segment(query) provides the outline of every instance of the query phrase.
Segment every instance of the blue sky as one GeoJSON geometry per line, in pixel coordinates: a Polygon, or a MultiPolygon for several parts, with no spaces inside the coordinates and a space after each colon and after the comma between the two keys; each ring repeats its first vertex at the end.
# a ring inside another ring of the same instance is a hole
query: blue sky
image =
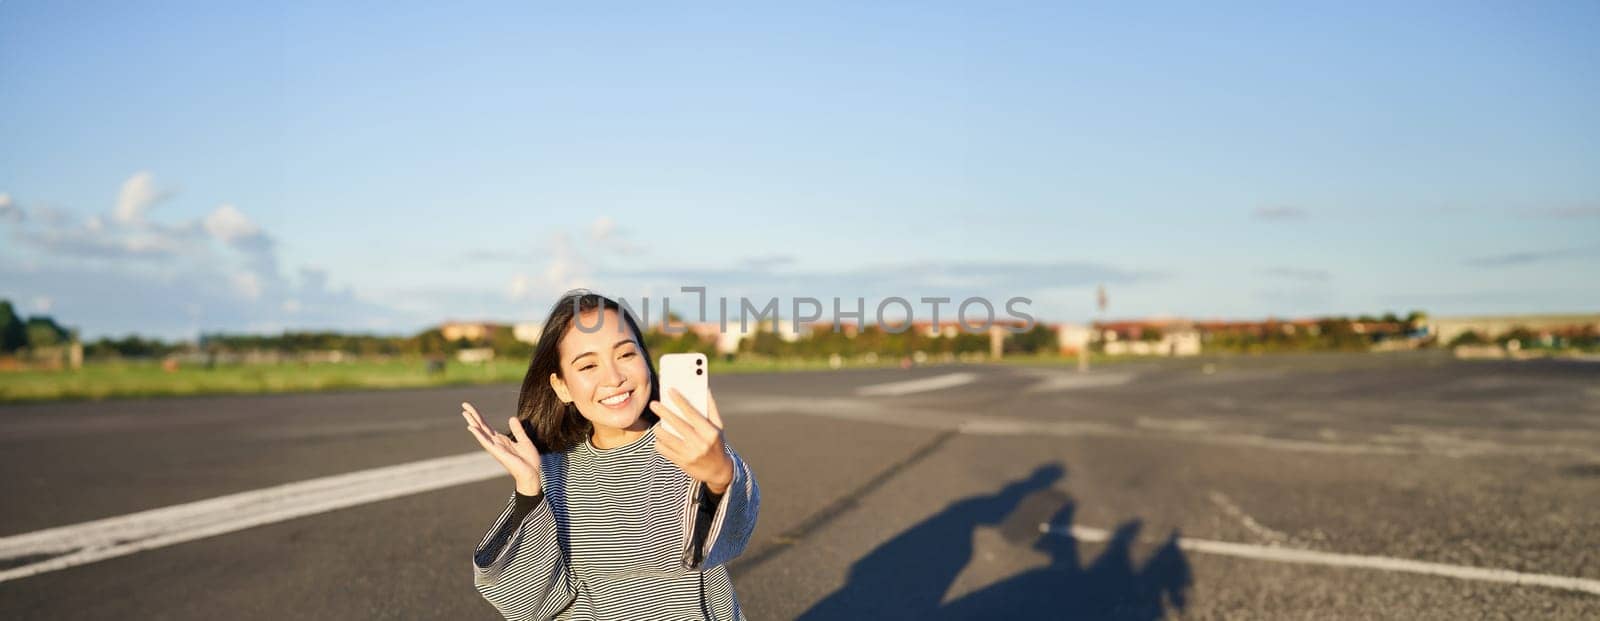
{"type": "Polygon", "coordinates": [[[1111,317],[1170,315],[1235,318],[1423,310],[1441,314],[1597,311],[1600,296],[1600,52],[1600,5],[1589,3],[1166,4],[1141,7],[1017,3],[543,7],[523,3],[216,6],[206,3],[67,4],[11,0],[0,3],[0,294],[30,313],[46,312],[92,336],[325,328],[405,333],[447,318],[537,319],[564,287],[583,285],[625,297],[672,295],[680,286],[705,285],[713,297],[904,297],[1029,296],[1040,319],[1078,321],[1095,318],[1093,288],[1107,286],[1111,317]]]}

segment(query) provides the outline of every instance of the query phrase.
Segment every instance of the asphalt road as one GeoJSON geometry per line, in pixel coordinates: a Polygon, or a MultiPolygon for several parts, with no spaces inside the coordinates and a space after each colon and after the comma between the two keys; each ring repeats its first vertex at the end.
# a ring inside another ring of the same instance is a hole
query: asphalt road
{"type": "MultiPolygon", "coordinates": [[[[751,547],[731,566],[742,604],[751,619],[830,618],[1598,618],[1600,596],[1575,590],[1311,562],[1285,562],[1183,548],[1173,537],[1245,544],[1257,550],[1307,550],[1600,581],[1600,364],[1550,361],[1460,362],[1433,354],[1284,356],[1108,365],[1083,375],[1068,368],[981,366],[721,376],[712,380],[732,444],[752,466],[764,494],[760,523],[751,547]],[[894,395],[884,384],[929,378],[958,385],[894,395]]],[[[516,386],[0,406],[0,538],[298,481],[474,451],[456,412],[469,399],[492,421],[511,412],[516,386]]],[[[0,583],[0,618],[495,618],[471,585],[468,555],[510,491],[510,480],[496,478],[260,526],[0,583]]],[[[40,560],[0,558],[0,571],[40,560]]]]}

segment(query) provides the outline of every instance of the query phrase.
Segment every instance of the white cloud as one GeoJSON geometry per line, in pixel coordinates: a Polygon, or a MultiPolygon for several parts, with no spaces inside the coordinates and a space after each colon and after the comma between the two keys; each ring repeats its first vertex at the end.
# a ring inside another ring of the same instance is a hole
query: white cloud
{"type": "MultiPolygon", "coordinates": [[[[518,270],[498,294],[492,289],[478,288],[480,294],[498,295],[501,299],[516,303],[548,296],[553,298],[570,289],[593,286],[595,272],[601,271],[611,257],[639,255],[645,252],[642,246],[632,242],[625,229],[609,216],[601,216],[591,222],[586,231],[574,235],[564,231],[550,235],[546,247],[533,250],[522,248],[512,250],[476,249],[462,253],[457,260],[464,264],[479,264],[484,262],[511,263],[518,270]],[[529,264],[543,266],[531,269],[529,264]]],[[[395,299],[396,304],[410,304],[395,299]]]]}
{"type": "Polygon", "coordinates": [[[614,220],[607,216],[601,216],[593,222],[590,228],[591,238],[597,241],[605,241],[611,238],[616,231],[616,225],[614,220]]]}
{"type": "Polygon", "coordinates": [[[0,220],[9,220],[13,222],[20,222],[24,219],[24,214],[21,208],[15,204],[9,193],[0,193],[0,220]]]}
{"type": "Polygon", "coordinates": [[[507,289],[507,297],[512,301],[520,301],[526,298],[530,289],[530,278],[524,274],[518,274],[512,280],[507,289]]]}
{"type": "Polygon", "coordinates": [[[261,234],[261,228],[232,204],[223,204],[206,216],[203,223],[206,231],[213,237],[225,243],[232,243],[238,240],[254,237],[261,234]]]}
{"type": "Polygon", "coordinates": [[[576,251],[570,237],[564,233],[557,233],[552,238],[552,258],[545,271],[543,283],[558,292],[580,287],[588,286],[592,270],[588,261],[576,251]]]}
{"type": "Polygon", "coordinates": [[[326,270],[312,267],[303,267],[299,269],[300,285],[300,289],[315,292],[322,292],[326,290],[328,279],[326,270]]]}
{"type": "Polygon", "coordinates": [[[255,274],[251,272],[237,272],[231,276],[233,285],[236,291],[245,298],[251,300],[256,300],[260,298],[262,294],[262,286],[260,278],[255,274]]]}
{"type": "Polygon", "coordinates": [[[39,313],[49,313],[53,305],[53,299],[48,296],[35,296],[32,301],[34,310],[39,313]]]}
{"type": "Polygon", "coordinates": [[[117,221],[127,224],[142,222],[146,210],[163,195],[155,188],[152,174],[147,171],[141,171],[128,178],[122,185],[113,215],[117,221]]]}
{"type": "MultiPolygon", "coordinates": [[[[147,230],[132,234],[122,239],[122,246],[129,252],[135,254],[154,254],[171,255],[184,252],[189,243],[182,238],[162,231],[147,230]]],[[[83,231],[93,233],[101,230],[92,225],[86,224],[83,231]]]]}
{"type": "Polygon", "coordinates": [[[629,237],[626,230],[622,228],[610,216],[600,216],[590,226],[590,238],[593,243],[593,250],[600,253],[623,255],[637,255],[644,252],[643,247],[633,242],[629,237]]]}
{"type": "Polygon", "coordinates": [[[0,224],[18,244],[0,243],[0,280],[9,288],[48,298],[50,308],[61,322],[83,329],[85,336],[135,333],[166,338],[193,338],[198,331],[238,331],[252,325],[336,329],[383,326],[404,330],[418,328],[437,317],[408,312],[396,305],[375,303],[356,295],[352,288],[330,289],[326,270],[303,266],[294,281],[282,271],[274,237],[234,204],[221,204],[205,217],[163,222],[147,209],[162,198],[147,173],[139,173],[125,183],[116,204],[95,215],[44,206],[23,207],[12,202],[0,210],[0,224]]]}

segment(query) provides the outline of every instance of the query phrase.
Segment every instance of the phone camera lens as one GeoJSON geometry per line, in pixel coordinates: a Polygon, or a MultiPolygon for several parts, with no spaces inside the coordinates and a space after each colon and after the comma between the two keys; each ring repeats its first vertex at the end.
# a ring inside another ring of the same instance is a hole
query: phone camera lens
{"type": "Polygon", "coordinates": [[[703,375],[704,371],[703,369],[696,369],[696,374],[699,375],[703,375]]]}
{"type": "Polygon", "coordinates": [[[703,365],[705,360],[698,358],[697,357],[695,361],[697,366],[703,365]]]}

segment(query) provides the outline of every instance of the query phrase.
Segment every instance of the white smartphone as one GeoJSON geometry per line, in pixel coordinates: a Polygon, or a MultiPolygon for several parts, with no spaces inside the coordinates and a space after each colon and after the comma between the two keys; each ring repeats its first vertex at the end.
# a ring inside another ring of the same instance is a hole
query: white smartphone
{"type": "Polygon", "coordinates": [[[660,399],[665,406],[681,413],[671,396],[671,390],[676,389],[703,416],[707,416],[707,403],[709,372],[708,360],[705,355],[698,353],[681,353],[661,355],[658,374],[661,382],[660,399]]]}

